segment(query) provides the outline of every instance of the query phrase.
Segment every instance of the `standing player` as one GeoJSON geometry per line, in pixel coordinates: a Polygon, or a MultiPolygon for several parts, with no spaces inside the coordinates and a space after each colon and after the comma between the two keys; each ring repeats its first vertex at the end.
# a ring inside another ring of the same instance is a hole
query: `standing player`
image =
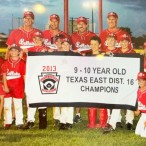
{"type": "Polygon", "coordinates": [[[15,112],[16,120],[16,125],[18,129],[22,128],[23,124],[23,111],[22,100],[24,97],[24,86],[25,68],[25,63],[19,56],[21,50],[20,47],[16,46],[13,46],[9,48],[9,56],[8,60],[5,61],[2,66],[3,79],[4,83],[4,89],[6,93],[4,101],[4,127],[5,129],[9,129],[11,127],[12,121],[12,100],[13,98],[15,112]]]}
{"type": "MultiPolygon", "coordinates": [[[[91,37],[96,36],[96,34],[87,30],[88,28],[88,22],[87,18],[83,17],[78,17],[76,21],[77,25],[77,32],[75,32],[71,35],[71,39],[73,47],[74,48],[72,48],[74,52],[78,52],[83,55],[90,54],[92,54],[92,51],[90,47],[90,41],[91,37]]],[[[76,116],[74,118],[74,123],[78,123],[81,119],[80,112],[80,108],[76,108],[76,116]]]]}
{"type": "Polygon", "coordinates": [[[1,56],[0,59],[0,121],[2,117],[1,118],[3,109],[4,101],[4,94],[5,96],[4,87],[2,81],[1,67],[4,62],[4,60],[1,56]]]}
{"type": "Polygon", "coordinates": [[[116,47],[119,48],[120,48],[120,39],[123,34],[126,34],[129,38],[130,42],[129,44],[129,48],[134,48],[132,47],[131,38],[129,34],[118,27],[118,15],[114,12],[109,12],[107,16],[107,20],[108,28],[102,31],[99,36],[100,36],[101,40],[101,43],[103,51],[105,51],[107,47],[106,40],[107,36],[112,33],[114,33],[116,36],[117,40],[116,47]]]}
{"type": "MultiPolygon", "coordinates": [[[[52,49],[50,49],[44,45],[44,41],[42,32],[38,31],[39,32],[35,32],[33,35],[34,46],[27,49],[25,49],[26,54],[28,52],[49,52],[47,51],[52,49]]],[[[25,129],[32,129],[30,128],[34,127],[35,118],[36,108],[32,108],[30,107],[28,108],[27,115],[27,122],[24,128],[25,129]]],[[[44,108],[38,108],[39,114],[39,129],[45,129],[47,126],[47,109],[46,107],[44,108]]],[[[29,102],[27,100],[27,105],[29,106],[29,102]]]]}
{"type": "MultiPolygon", "coordinates": [[[[60,30],[59,25],[60,27],[60,17],[56,14],[52,14],[51,16],[50,14],[49,23],[49,30],[44,30],[43,32],[44,40],[44,44],[51,49],[56,50],[54,51],[59,51],[61,48],[62,38],[65,38],[70,39],[69,35],[64,32],[60,30]]],[[[53,117],[55,120],[55,125],[58,125],[60,120],[60,108],[58,107],[54,107],[53,110],[53,117]]]]}
{"type": "MultiPolygon", "coordinates": [[[[33,27],[34,21],[34,17],[35,19],[33,12],[29,11],[25,11],[27,12],[24,12],[23,19],[23,26],[18,28],[18,29],[13,30],[10,34],[6,43],[7,43],[8,47],[9,48],[12,44],[16,44],[18,46],[23,50],[24,49],[29,48],[33,46],[34,46],[33,37],[32,37],[35,32],[39,31],[41,31],[33,27]]],[[[24,60],[26,59],[25,56],[24,54],[23,56],[23,52],[22,50],[21,55],[24,60]]]]}
{"type": "Polygon", "coordinates": [[[141,116],[137,124],[135,132],[136,135],[140,135],[142,137],[146,138],[146,72],[139,72],[137,76],[139,88],[137,92],[138,102],[138,110],[134,113],[138,116],[141,112],[141,116]]]}

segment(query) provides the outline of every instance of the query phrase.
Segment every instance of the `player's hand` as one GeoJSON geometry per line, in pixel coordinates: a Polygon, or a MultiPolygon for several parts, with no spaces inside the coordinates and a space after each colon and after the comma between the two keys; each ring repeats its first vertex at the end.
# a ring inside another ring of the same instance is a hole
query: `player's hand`
{"type": "Polygon", "coordinates": [[[10,91],[8,87],[5,87],[4,90],[6,93],[9,93],[10,91]]]}
{"type": "Polygon", "coordinates": [[[140,112],[139,110],[135,111],[134,112],[135,116],[139,116],[140,112]]]}
{"type": "Polygon", "coordinates": [[[146,127],[146,120],[144,123],[144,127],[146,127]]]}

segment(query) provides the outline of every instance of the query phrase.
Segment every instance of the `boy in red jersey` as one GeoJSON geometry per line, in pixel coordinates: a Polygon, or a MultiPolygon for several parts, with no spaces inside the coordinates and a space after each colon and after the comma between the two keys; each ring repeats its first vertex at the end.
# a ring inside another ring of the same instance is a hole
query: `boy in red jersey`
{"type": "MultiPolygon", "coordinates": [[[[38,31],[39,32],[35,32],[33,35],[34,47],[33,47],[26,49],[25,50],[26,54],[28,52],[50,52],[53,50],[51,49],[50,49],[44,45],[43,33],[42,35],[42,33],[38,31]]],[[[27,122],[24,127],[24,129],[30,129],[34,127],[35,118],[36,108],[33,108],[29,107],[29,103],[27,99],[27,122]]],[[[39,129],[45,129],[47,126],[47,108],[38,108],[39,114],[39,129]]]]}
{"type": "Polygon", "coordinates": [[[136,135],[140,135],[142,137],[146,138],[146,72],[139,72],[137,76],[139,88],[137,92],[138,104],[138,109],[135,113],[135,115],[137,115],[138,116],[141,112],[141,116],[138,122],[136,127],[135,132],[136,135]]]}
{"type": "Polygon", "coordinates": [[[130,40],[128,35],[126,34],[124,34],[121,36],[120,43],[121,48],[119,49],[119,53],[126,53],[124,54],[129,53],[136,53],[134,50],[134,49],[129,48],[130,40]]]}
{"type": "Polygon", "coordinates": [[[4,100],[4,127],[5,129],[9,129],[11,127],[12,121],[12,100],[13,98],[14,105],[16,122],[16,126],[18,129],[22,128],[23,124],[23,115],[22,100],[24,97],[24,87],[25,69],[25,63],[24,61],[20,59],[19,55],[20,55],[21,48],[15,45],[9,48],[9,53],[10,57],[3,63],[2,68],[3,77],[4,85],[4,89],[6,93],[4,100]]]}
{"type": "Polygon", "coordinates": [[[3,109],[4,101],[4,94],[5,96],[4,87],[2,81],[1,67],[4,62],[4,60],[1,56],[0,59],[0,120],[2,117],[1,118],[3,109]]]}
{"type": "Polygon", "coordinates": [[[116,53],[119,53],[119,49],[116,47],[117,39],[116,35],[114,33],[110,33],[107,37],[106,39],[106,43],[105,41],[107,47],[105,51],[106,54],[109,55],[116,53]]]}

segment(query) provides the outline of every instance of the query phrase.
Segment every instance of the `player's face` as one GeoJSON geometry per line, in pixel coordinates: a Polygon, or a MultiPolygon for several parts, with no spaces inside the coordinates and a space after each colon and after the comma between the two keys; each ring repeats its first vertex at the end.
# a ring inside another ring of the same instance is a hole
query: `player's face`
{"type": "Polygon", "coordinates": [[[55,19],[52,19],[50,22],[50,29],[53,30],[59,30],[59,21],[55,19]]]}
{"type": "Polygon", "coordinates": [[[61,49],[62,45],[62,39],[58,38],[56,41],[56,43],[55,43],[58,49],[61,49]]]}
{"type": "Polygon", "coordinates": [[[98,41],[94,40],[91,40],[90,42],[90,46],[93,52],[93,54],[98,51],[99,51],[99,45],[100,45],[98,41]]]}
{"type": "Polygon", "coordinates": [[[35,44],[35,46],[42,46],[43,44],[43,38],[39,37],[34,37],[33,40],[35,44]]]}
{"type": "Polygon", "coordinates": [[[112,29],[117,27],[117,21],[118,19],[112,16],[111,16],[107,18],[107,22],[109,30],[110,29],[112,29]]]}
{"type": "Polygon", "coordinates": [[[20,53],[17,49],[11,49],[10,51],[9,49],[10,56],[13,57],[18,57],[20,53]]]}
{"type": "Polygon", "coordinates": [[[34,22],[34,21],[30,16],[26,16],[23,20],[24,26],[31,26],[32,28],[32,26],[34,22]]]}
{"type": "Polygon", "coordinates": [[[142,79],[139,79],[138,82],[138,86],[139,84],[140,88],[144,88],[146,85],[146,80],[142,79]]]}
{"type": "Polygon", "coordinates": [[[69,51],[70,49],[70,44],[68,42],[64,42],[63,44],[62,42],[62,51],[69,51]]]}
{"type": "Polygon", "coordinates": [[[121,40],[123,41],[120,41],[120,45],[122,48],[123,49],[128,49],[129,41],[125,40],[121,40]]]}
{"type": "Polygon", "coordinates": [[[87,24],[83,22],[79,22],[77,25],[77,28],[80,33],[83,33],[87,31],[88,24],[87,26],[87,24]]]}
{"type": "Polygon", "coordinates": [[[108,47],[115,47],[116,42],[115,38],[111,37],[108,37],[106,41],[108,47]]]}

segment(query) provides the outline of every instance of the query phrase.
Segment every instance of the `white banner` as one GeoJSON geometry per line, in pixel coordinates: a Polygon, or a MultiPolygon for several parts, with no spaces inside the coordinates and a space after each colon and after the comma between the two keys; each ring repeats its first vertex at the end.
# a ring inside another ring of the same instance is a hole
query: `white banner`
{"type": "Polygon", "coordinates": [[[95,107],[121,108],[135,109],[137,94],[138,84],[136,78],[137,78],[137,74],[140,70],[140,57],[120,57],[82,56],[71,56],[49,55],[38,55],[34,56],[28,56],[27,60],[26,79],[26,95],[29,101],[31,107],[46,106],[72,106],[95,107]]]}

